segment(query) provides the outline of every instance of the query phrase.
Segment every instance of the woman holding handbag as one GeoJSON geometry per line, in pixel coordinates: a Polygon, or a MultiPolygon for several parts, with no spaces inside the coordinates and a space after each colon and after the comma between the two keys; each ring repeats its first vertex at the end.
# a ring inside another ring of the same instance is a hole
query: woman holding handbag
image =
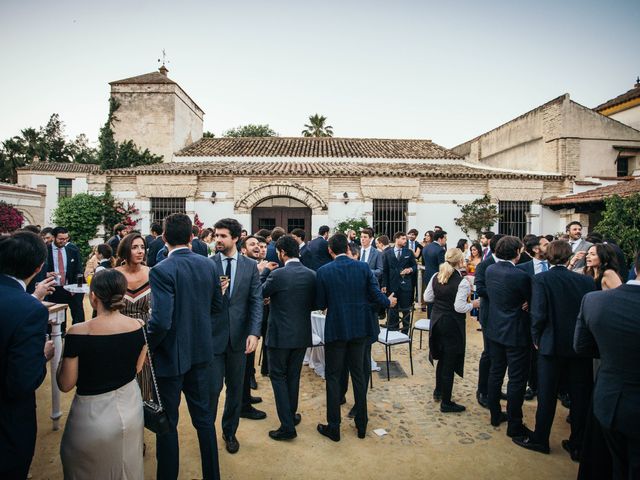
{"type": "Polygon", "coordinates": [[[128,283],[123,274],[111,268],[97,273],[90,286],[90,301],[97,314],[94,319],[72,326],[66,334],[62,360],[57,375],[58,385],[61,391],[67,392],[76,387],[76,392],[65,427],[60,451],[65,479],[107,478],[112,479],[143,479],[143,404],[135,374],[142,369],[146,354],[145,338],[140,321],[121,314],[128,283]]]}

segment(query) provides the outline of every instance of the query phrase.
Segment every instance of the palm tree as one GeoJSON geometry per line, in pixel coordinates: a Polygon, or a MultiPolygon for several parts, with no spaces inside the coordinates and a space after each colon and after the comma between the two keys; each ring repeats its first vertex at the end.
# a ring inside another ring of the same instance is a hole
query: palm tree
{"type": "Polygon", "coordinates": [[[329,125],[325,125],[327,117],[316,114],[309,117],[310,124],[305,124],[306,129],[301,132],[304,137],[333,137],[333,127],[329,125]]]}

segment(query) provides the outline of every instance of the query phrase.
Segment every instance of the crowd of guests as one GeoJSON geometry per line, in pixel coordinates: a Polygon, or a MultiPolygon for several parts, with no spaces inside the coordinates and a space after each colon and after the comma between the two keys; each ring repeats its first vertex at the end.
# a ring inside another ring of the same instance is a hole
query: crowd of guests
{"type": "Polygon", "coordinates": [[[376,238],[371,228],[331,235],[326,225],[307,243],[305,230],[264,229],[251,235],[234,219],[224,218],[205,230],[193,225],[187,214],[172,214],[161,224],[152,224],[148,237],[117,224],[109,241],[96,246],[85,267],[64,226],[38,231],[31,227],[0,238],[0,301],[7,306],[0,315],[0,375],[0,478],[25,479],[36,445],[35,392],[45,377],[45,364],[53,355],[53,345],[47,338],[47,311],[40,300],[68,304],[73,324],[67,327],[56,381],[61,391],[75,391],[60,449],[65,478],[86,478],[97,472],[116,478],[143,478],[143,398],[161,404],[169,427],[156,436],[157,479],[176,479],[179,473],[178,408],[183,394],[198,438],[204,479],[220,478],[215,422],[223,383],[226,388],[221,426],[226,451],[234,455],[239,449],[239,419],[262,420],[268,415],[254,406],[263,400],[251,394],[257,388],[255,353],[262,336],[262,374],[270,376],[280,427],[267,433],[275,441],[292,440],[303,417],[297,412],[301,371],[306,349],[312,345],[311,311],[325,311],[326,422],[317,426],[319,434],[340,442],[341,409],[351,377],[355,403],[348,416],[355,419],[358,439],[367,437],[367,386],[371,368],[371,346],[378,338],[382,317],[387,328],[411,335],[415,299],[420,299],[430,321],[429,360],[436,363],[434,399],[443,413],[462,413],[466,408],[453,400],[454,374],[463,375],[468,313],[479,318],[484,345],[479,365],[477,402],[489,411],[490,425],[507,424],[506,433],[518,446],[542,453],[550,453],[549,439],[558,400],[569,406],[570,437],[561,444],[574,461],[580,461],[580,478],[640,478],[640,425],[635,414],[640,401],[640,325],[636,318],[640,300],[640,256],[630,270],[618,246],[593,233],[584,240],[579,222],[569,223],[566,238],[529,235],[522,239],[483,231],[478,243],[461,239],[454,248],[447,248],[447,234],[440,226],[426,232],[421,242],[416,229],[376,238]],[[93,318],[85,322],[82,296],[63,287],[87,279],[93,318]],[[523,402],[538,396],[534,431],[523,424],[523,402]],[[500,400],[508,401],[504,412],[500,400]]]}

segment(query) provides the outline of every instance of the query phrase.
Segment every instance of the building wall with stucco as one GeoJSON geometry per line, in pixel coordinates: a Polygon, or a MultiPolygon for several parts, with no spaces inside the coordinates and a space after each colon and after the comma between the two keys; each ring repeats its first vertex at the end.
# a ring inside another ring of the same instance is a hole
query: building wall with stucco
{"type": "Polygon", "coordinates": [[[0,200],[11,205],[21,212],[24,218],[24,225],[36,225],[45,226],[45,208],[46,188],[43,184],[37,188],[33,188],[17,185],[0,183],[0,200]]]}

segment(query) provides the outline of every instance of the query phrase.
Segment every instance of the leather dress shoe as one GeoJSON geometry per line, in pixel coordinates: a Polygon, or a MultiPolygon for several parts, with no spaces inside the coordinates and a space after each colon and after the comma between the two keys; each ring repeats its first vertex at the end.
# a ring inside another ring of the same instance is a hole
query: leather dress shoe
{"type": "Polygon", "coordinates": [[[251,410],[241,411],[240,416],[242,418],[254,420],[258,420],[265,419],[267,416],[265,412],[257,409],[251,406],[251,410]]]}
{"type": "Polygon", "coordinates": [[[528,401],[530,401],[534,399],[537,394],[537,392],[528,387],[525,392],[524,399],[528,401]]]}
{"type": "Polygon", "coordinates": [[[297,437],[297,434],[295,430],[291,432],[284,431],[280,429],[276,430],[273,430],[268,432],[269,437],[275,440],[281,441],[282,440],[289,440],[293,439],[297,437]]]}
{"type": "Polygon", "coordinates": [[[508,418],[506,413],[505,412],[501,412],[498,417],[499,418],[491,418],[491,425],[495,427],[497,427],[502,423],[507,422],[508,418]]]}
{"type": "Polygon", "coordinates": [[[254,375],[253,374],[250,378],[250,389],[255,390],[258,388],[257,382],[256,379],[254,375]]]}
{"type": "Polygon", "coordinates": [[[459,413],[465,411],[466,409],[465,407],[454,402],[442,402],[440,406],[440,411],[443,413],[459,413]]]}
{"type": "Polygon", "coordinates": [[[439,402],[441,401],[442,397],[441,393],[435,390],[434,389],[433,396],[434,401],[439,402]]]}
{"type": "Polygon", "coordinates": [[[301,414],[297,413],[295,414],[294,415],[294,426],[296,426],[300,424],[301,422],[301,414]]]}
{"type": "Polygon", "coordinates": [[[230,437],[223,435],[223,441],[224,439],[226,449],[230,454],[234,454],[238,452],[239,448],[239,443],[237,439],[234,435],[230,437]]]}
{"type": "Polygon", "coordinates": [[[531,437],[533,434],[533,432],[523,424],[522,424],[512,428],[507,428],[507,433],[506,431],[507,436],[512,438],[525,437],[531,437]]]}
{"type": "Polygon", "coordinates": [[[330,439],[335,442],[339,442],[340,440],[340,432],[331,430],[329,426],[324,424],[318,424],[317,427],[318,432],[322,435],[330,439]]]}
{"type": "Polygon", "coordinates": [[[343,396],[340,401],[340,405],[342,405],[346,404],[346,398],[347,397],[343,396]]]}
{"type": "Polygon", "coordinates": [[[549,454],[550,450],[549,446],[538,443],[533,442],[530,437],[518,437],[512,438],[513,443],[521,447],[534,451],[545,454],[549,454]]]}
{"type": "Polygon", "coordinates": [[[357,431],[357,435],[359,439],[364,439],[366,436],[366,429],[358,429],[357,431]]]}
{"type": "Polygon", "coordinates": [[[482,393],[478,391],[477,393],[476,391],[476,398],[478,402],[479,405],[486,409],[489,409],[487,395],[482,393]]]}
{"type": "Polygon", "coordinates": [[[250,403],[253,404],[257,404],[262,402],[262,398],[258,396],[250,396],[250,403]]]}
{"type": "Polygon", "coordinates": [[[561,443],[563,449],[569,453],[572,461],[577,462],[581,461],[580,460],[580,453],[578,449],[573,447],[570,442],[569,440],[563,440],[561,443]]]}
{"type": "Polygon", "coordinates": [[[356,414],[356,411],[355,406],[353,406],[348,413],[347,417],[352,419],[355,418],[356,414]]]}

